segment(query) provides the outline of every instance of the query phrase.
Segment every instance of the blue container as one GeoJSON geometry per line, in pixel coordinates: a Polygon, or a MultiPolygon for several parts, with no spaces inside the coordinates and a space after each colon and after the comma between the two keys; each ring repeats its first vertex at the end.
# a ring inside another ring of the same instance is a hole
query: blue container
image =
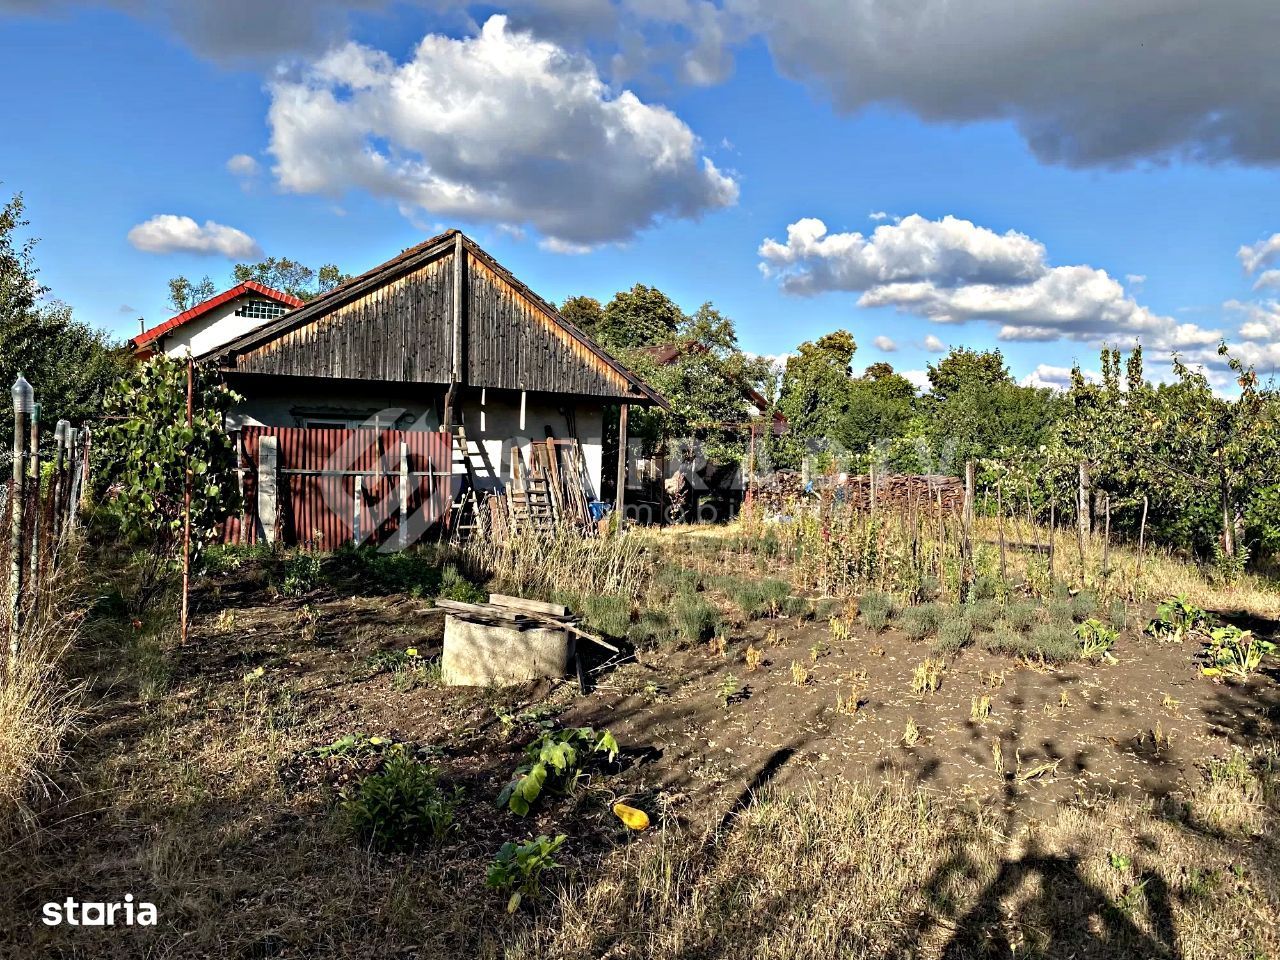
{"type": "Polygon", "coordinates": [[[600,501],[591,501],[589,504],[589,509],[592,520],[598,522],[612,512],[613,505],[609,503],[600,501]]]}

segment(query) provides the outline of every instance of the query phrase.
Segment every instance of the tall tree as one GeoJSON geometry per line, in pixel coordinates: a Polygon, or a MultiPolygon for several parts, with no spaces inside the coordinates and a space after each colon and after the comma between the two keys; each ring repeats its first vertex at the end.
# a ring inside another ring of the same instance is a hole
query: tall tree
{"type": "MultiPolygon", "coordinates": [[[[230,285],[253,281],[305,301],[311,300],[351,278],[334,264],[322,265],[318,270],[288,258],[268,257],[255,263],[238,263],[233,266],[230,285]]],[[[221,290],[207,275],[197,282],[181,275],[168,280],[168,305],[176,312],[183,312],[218,294],[221,290]]]]}
{"type": "Polygon", "coordinates": [[[631,290],[618,292],[606,307],[597,330],[597,340],[609,351],[672,344],[687,318],[678,305],[660,290],[637,283],[631,290]]]}
{"type": "Polygon", "coordinates": [[[788,435],[779,453],[783,465],[798,466],[807,447],[826,449],[833,440],[837,440],[851,401],[852,360],[858,348],[853,336],[845,330],[839,330],[802,345],[788,358],[783,375],[778,407],[788,420],[788,435]]]}
{"type": "Polygon", "coordinates": [[[1000,349],[980,351],[962,347],[955,347],[936,364],[927,364],[927,374],[935,397],[945,399],[966,385],[992,386],[996,384],[1013,382],[1000,349]]]}
{"type": "Polygon", "coordinates": [[[167,303],[177,313],[181,313],[216,295],[218,291],[212,280],[207,275],[197,282],[193,282],[184,276],[172,277],[168,282],[169,293],[167,303]]]}
{"type": "MultiPolygon", "coordinates": [[[[0,208],[0,388],[5,396],[20,372],[34,385],[47,439],[52,439],[52,424],[62,417],[78,425],[95,420],[101,414],[104,391],[127,370],[129,360],[122,347],[107,334],[74,319],[69,306],[47,298],[48,288],[40,284],[34,260],[35,239],[19,240],[18,233],[28,226],[20,193],[0,208]]],[[[12,448],[12,417],[0,417],[0,450],[12,448]]]]}
{"type": "Polygon", "coordinates": [[[579,295],[567,298],[560,307],[561,315],[589,336],[598,340],[604,319],[604,308],[598,300],[592,297],[579,295]]]}

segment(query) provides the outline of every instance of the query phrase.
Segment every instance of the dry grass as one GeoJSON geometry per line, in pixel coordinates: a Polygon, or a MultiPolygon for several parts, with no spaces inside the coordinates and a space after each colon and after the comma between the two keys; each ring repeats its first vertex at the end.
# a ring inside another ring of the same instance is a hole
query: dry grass
{"type": "MultiPolygon", "coordinates": [[[[83,614],[73,585],[78,577],[74,563],[68,563],[45,579],[49,585],[23,624],[18,657],[9,660],[7,647],[0,662],[0,835],[31,819],[30,801],[49,795],[49,776],[61,760],[67,736],[76,719],[81,687],[68,681],[60,668],[80,629],[83,614]]],[[[0,589],[0,601],[7,610],[8,598],[0,589]]]]}
{"type": "MultiPolygon", "coordinates": [[[[601,874],[565,888],[556,914],[516,937],[504,954],[512,960],[593,957],[641,958],[823,958],[1042,956],[1246,958],[1280,956],[1280,878],[1276,874],[1276,837],[1258,831],[1248,843],[1201,829],[1154,804],[1115,802],[1061,807],[1047,819],[1013,829],[984,813],[961,812],[907,786],[826,785],[791,795],[769,793],[700,845],[668,828],[607,862],[601,874]]],[[[1199,794],[1189,804],[1195,814],[1204,798],[1199,794]]],[[[1262,811],[1274,828],[1275,809],[1262,811]]]]}

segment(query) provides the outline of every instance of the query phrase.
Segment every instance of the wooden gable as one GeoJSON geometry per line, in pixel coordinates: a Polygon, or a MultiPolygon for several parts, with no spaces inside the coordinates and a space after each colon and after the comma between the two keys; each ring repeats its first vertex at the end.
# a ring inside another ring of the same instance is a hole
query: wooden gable
{"type": "Polygon", "coordinates": [[[466,387],[553,392],[644,404],[663,403],[661,398],[471,241],[452,230],[347,283],[213,354],[226,370],[242,373],[429,384],[459,383],[466,387]]]}

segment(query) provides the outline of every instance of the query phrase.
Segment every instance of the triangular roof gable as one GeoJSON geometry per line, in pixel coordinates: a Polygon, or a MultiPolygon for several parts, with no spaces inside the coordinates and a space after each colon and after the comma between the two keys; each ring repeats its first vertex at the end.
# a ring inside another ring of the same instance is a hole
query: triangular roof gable
{"type": "Polygon", "coordinates": [[[460,244],[465,252],[463,382],[472,387],[572,393],[643,404],[667,404],[649,385],[614,359],[466,236],[453,229],[410,249],[261,328],[208,354],[230,371],[399,382],[448,383],[452,375],[455,251],[460,244]]]}
{"type": "Polygon", "coordinates": [[[223,305],[244,296],[251,295],[264,296],[291,309],[302,306],[304,301],[287,293],[270,288],[255,281],[245,281],[182,312],[162,323],[132,338],[129,342],[134,349],[145,349],[160,338],[223,305]]]}

